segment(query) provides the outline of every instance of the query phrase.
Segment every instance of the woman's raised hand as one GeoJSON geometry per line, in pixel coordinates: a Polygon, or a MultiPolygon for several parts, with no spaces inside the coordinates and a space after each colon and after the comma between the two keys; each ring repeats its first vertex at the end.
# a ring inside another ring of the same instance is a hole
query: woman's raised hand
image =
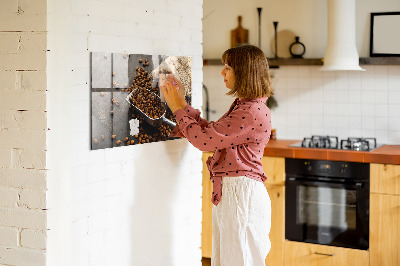
{"type": "Polygon", "coordinates": [[[164,95],[164,97],[168,105],[172,112],[174,112],[179,109],[183,109],[186,107],[185,94],[185,90],[183,86],[179,80],[171,74],[169,74],[166,79],[164,86],[161,89],[164,95]],[[178,85],[178,89],[177,87],[176,85],[178,85]]]}

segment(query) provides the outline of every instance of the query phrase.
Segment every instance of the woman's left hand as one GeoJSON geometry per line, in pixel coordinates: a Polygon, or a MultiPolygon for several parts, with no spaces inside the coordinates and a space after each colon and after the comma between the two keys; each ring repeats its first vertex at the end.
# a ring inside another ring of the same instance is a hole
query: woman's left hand
{"type": "MultiPolygon", "coordinates": [[[[161,89],[164,95],[165,100],[167,104],[173,113],[177,110],[179,109],[183,109],[187,106],[182,106],[182,101],[177,88],[178,83],[176,79],[176,78],[171,75],[167,75],[166,81],[164,85],[161,89]]],[[[183,88],[179,88],[180,91],[183,88]]]]}

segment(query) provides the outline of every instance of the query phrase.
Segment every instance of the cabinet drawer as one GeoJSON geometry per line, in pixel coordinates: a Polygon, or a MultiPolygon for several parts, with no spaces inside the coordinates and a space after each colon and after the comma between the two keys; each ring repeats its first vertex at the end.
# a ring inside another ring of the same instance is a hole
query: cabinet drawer
{"type": "Polygon", "coordinates": [[[380,193],[385,194],[400,195],[400,165],[382,164],[374,164],[370,163],[370,187],[371,193],[380,193]]]}
{"type": "Polygon", "coordinates": [[[289,241],[285,240],[285,247],[284,255],[285,259],[285,266],[317,266],[321,265],[326,266],[362,266],[369,265],[369,255],[368,251],[344,248],[320,245],[289,241]]]}
{"type": "Polygon", "coordinates": [[[285,183],[285,158],[281,157],[278,157],[264,156],[261,161],[263,166],[264,171],[268,178],[265,182],[265,184],[276,185],[284,185],[285,183]]]}

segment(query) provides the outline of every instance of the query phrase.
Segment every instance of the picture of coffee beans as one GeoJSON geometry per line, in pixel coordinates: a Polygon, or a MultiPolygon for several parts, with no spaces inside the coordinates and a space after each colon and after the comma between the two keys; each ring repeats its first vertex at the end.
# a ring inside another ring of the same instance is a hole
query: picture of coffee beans
{"type": "Polygon", "coordinates": [[[133,92],[130,99],[132,104],[135,106],[150,118],[155,119],[159,118],[164,114],[165,110],[165,108],[160,99],[158,96],[146,89],[140,88],[139,88],[134,91],[133,92]]]}
{"type": "Polygon", "coordinates": [[[176,123],[174,115],[165,103],[161,101],[160,96],[159,74],[174,74],[185,87],[185,99],[191,105],[191,57],[181,57],[161,55],[131,54],[120,55],[109,53],[111,60],[105,60],[104,53],[91,53],[91,138],[91,150],[143,144],[175,139],[177,137],[170,137],[174,125],[164,122],[162,116],[176,123]],[[101,65],[94,66],[100,61],[101,65]]]}

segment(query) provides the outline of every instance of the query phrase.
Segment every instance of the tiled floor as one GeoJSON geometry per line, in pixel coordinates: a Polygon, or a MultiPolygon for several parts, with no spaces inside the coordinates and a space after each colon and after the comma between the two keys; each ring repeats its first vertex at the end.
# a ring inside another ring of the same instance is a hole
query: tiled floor
{"type": "Polygon", "coordinates": [[[202,261],[202,266],[211,266],[211,259],[209,258],[204,258],[203,256],[202,261]]]}

